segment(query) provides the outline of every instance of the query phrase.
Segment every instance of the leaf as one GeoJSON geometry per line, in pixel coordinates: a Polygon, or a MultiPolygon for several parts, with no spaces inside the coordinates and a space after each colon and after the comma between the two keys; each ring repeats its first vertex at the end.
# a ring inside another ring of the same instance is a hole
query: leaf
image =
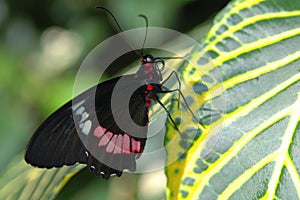
{"type": "Polygon", "coordinates": [[[166,139],[167,149],[167,163],[171,163],[166,169],[168,180],[168,199],[293,199],[300,199],[300,67],[300,2],[295,0],[282,1],[278,0],[237,0],[231,2],[216,18],[213,26],[206,36],[202,43],[202,48],[195,47],[190,56],[189,64],[182,67],[181,72],[182,79],[192,88],[193,94],[187,87],[183,92],[189,100],[191,109],[195,111],[205,124],[205,128],[198,129],[196,124],[192,122],[188,112],[178,112],[172,113],[180,124],[181,136],[176,136],[177,132],[169,125],[166,139]]]}
{"type": "Polygon", "coordinates": [[[31,200],[50,199],[54,198],[68,181],[71,177],[84,167],[84,165],[76,165],[69,167],[56,168],[49,170],[35,168],[25,163],[22,153],[14,158],[8,166],[7,170],[1,173],[0,186],[0,195],[1,199],[14,199],[31,200]]]}

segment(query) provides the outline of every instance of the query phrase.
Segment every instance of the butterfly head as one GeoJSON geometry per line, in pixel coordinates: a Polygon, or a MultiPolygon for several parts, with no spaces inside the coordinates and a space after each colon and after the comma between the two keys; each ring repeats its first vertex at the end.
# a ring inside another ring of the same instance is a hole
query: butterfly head
{"type": "Polygon", "coordinates": [[[155,60],[153,56],[149,54],[145,54],[147,55],[144,55],[141,62],[143,64],[145,64],[150,63],[148,64],[154,63],[155,60]]]}

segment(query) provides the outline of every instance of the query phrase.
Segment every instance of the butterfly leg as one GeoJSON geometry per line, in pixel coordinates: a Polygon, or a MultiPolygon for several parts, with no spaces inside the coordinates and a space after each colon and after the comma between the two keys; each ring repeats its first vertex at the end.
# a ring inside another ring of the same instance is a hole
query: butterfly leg
{"type": "Polygon", "coordinates": [[[181,96],[185,105],[185,106],[191,114],[194,119],[194,120],[198,121],[200,125],[204,128],[206,127],[201,123],[201,120],[198,120],[198,119],[193,112],[189,106],[182,92],[178,89],[173,89],[175,90],[168,90],[158,92],[160,93],[167,93],[178,92],[179,94],[179,96],[181,96]]]}
{"type": "MultiPolygon", "coordinates": [[[[176,71],[172,71],[168,77],[160,84],[164,85],[174,74],[176,78],[178,83],[178,90],[181,91],[181,82],[178,75],[176,71]]],[[[180,99],[180,95],[178,95],[178,107],[179,109],[180,99]]]]}
{"type": "Polygon", "coordinates": [[[201,120],[198,120],[198,119],[193,112],[189,106],[182,92],[181,91],[181,82],[178,75],[176,71],[172,71],[168,77],[162,82],[162,85],[168,81],[173,75],[175,75],[175,79],[176,77],[178,83],[178,87],[177,89],[169,90],[160,91],[159,93],[166,93],[177,92],[179,93],[178,98],[178,107],[179,109],[180,101],[180,97],[182,98],[185,105],[188,110],[191,114],[193,116],[194,120],[198,121],[200,125],[204,128],[206,127],[202,124],[201,120]]]}
{"type": "Polygon", "coordinates": [[[168,117],[171,121],[174,127],[179,133],[181,136],[182,134],[178,128],[169,111],[159,99],[158,97],[155,99],[165,111],[167,113],[168,117]]]}

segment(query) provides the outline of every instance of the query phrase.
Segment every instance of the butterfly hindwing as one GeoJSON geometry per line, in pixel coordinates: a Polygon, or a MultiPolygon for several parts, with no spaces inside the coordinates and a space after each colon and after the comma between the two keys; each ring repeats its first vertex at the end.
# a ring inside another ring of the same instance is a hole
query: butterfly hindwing
{"type": "Polygon", "coordinates": [[[97,126],[93,126],[92,131],[87,140],[89,140],[85,143],[94,148],[89,149],[90,153],[97,157],[100,162],[100,166],[95,166],[95,161],[93,164],[88,164],[90,168],[92,168],[95,173],[104,172],[104,176],[108,173],[113,174],[115,170],[122,171],[128,169],[134,171],[136,167],[136,159],[143,152],[147,137],[147,126],[142,131],[138,131],[133,128],[128,132],[124,129],[119,127],[118,123],[123,122],[128,125],[132,120],[138,126],[146,126],[148,119],[148,112],[145,106],[144,90],[143,86],[139,87],[136,86],[141,82],[134,79],[133,75],[122,76],[122,84],[116,85],[110,96],[106,96],[112,101],[118,101],[114,103],[110,102],[107,106],[107,99],[98,95],[101,88],[98,88],[96,94],[96,110],[98,121],[97,126]],[[123,105],[123,101],[127,102],[125,97],[129,92],[129,94],[134,91],[128,104],[123,105]],[[117,97],[112,98],[112,93],[117,91],[118,93],[117,97]],[[126,111],[127,113],[129,108],[130,117],[126,117],[126,111]],[[115,107],[114,111],[112,111],[112,107],[115,107]],[[111,166],[109,170],[107,166],[111,166]]]}

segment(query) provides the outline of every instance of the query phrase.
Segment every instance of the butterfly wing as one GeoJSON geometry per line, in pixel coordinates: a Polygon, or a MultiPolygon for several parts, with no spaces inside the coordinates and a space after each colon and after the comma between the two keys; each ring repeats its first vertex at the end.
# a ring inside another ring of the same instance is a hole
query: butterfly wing
{"type": "MultiPolygon", "coordinates": [[[[94,95],[93,93],[97,87],[101,86],[101,90],[98,90],[98,95],[103,96],[108,96],[118,78],[115,78],[93,87],[82,94],[74,98],[72,105],[72,100],[68,102],[48,117],[38,128],[30,140],[27,146],[27,150],[25,156],[25,160],[33,166],[49,168],[54,167],[60,167],[64,165],[72,165],[76,163],[87,163],[87,158],[84,147],[76,129],[73,114],[73,105],[77,105],[84,101],[88,101],[94,95]]],[[[85,108],[92,109],[87,104],[85,108]]]]}
{"type": "Polygon", "coordinates": [[[87,150],[94,156],[90,156],[88,160],[88,167],[97,174],[102,174],[102,177],[106,179],[112,174],[120,175],[124,169],[128,169],[131,171],[135,171],[136,167],[136,160],[143,152],[147,137],[147,127],[146,127],[148,120],[148,109],[145,105],[145,85],[141,85],[141,81],[136,79],[134,75],[122,76],[121,84],[116,84],[109,98],[109,103],[107,103],[107,98],[101,98],[97,92],[95,104],[96,106],[96,112],[98,121],[94,123],[85,142],[86,146],[91,147],[87,150]],[[115,97],[113,94],[114,92],[118,94],[115,97]],[[123,127],[119,125],[123,123],[123,127]],[[140,129],[137,127],[145,127],[140,129]],[[128,99],[128,94],[130,98],[128,99]]]}
{"type": "MultiPolygon", "coordinates": [[[[124,169],[135,170],[135,165],[136,153],[142,153],[145,145],[147,130],[140,133],[140,137],[134,137],[119,128],[112,113],[111,103],[111,99],[114,88],[120,77],[118,77],[99,84],[91,88],[67,103],[47,118],[41,125],[34,134],[28,144],[25,158],[26,162],[38,167],[44,167],[48,168],[55,167],[60,167],[64,165],[72,165],[76,163],[83,163],[88,165],[88,167],[98,175],[101,174],[105,179],[109,178],[111,174],[121,175],[124,169]],[[89,115],[94,112],[97,115],[89,115]]],[[[134,122],[140,125],[145,125],[148,120],[147,109],[143,100],[144,99],[143,88],[139,88],[132,96],[130,100],[129,112],[134,122]]],[[[120,87],[125,89],[137,84],[134,75],[125,75],[125,81],[120,87]]],[[[119,108],[115,114],[120,117],[120,120],[125,120],[122,114],[126,108],[119,108]]]]}
{"type": "Polygon", "coordinates": [[[27,150],[25,156],[25,161],[33,166],[45,168],[60,167],[64,165],[72,165],[76,163],[86,163],[85,149],[76,131],[72,115],[72,112],[69,108],[70,106],[68,102],[67,104],[54,113],[48,118],[44,121],[34,134],[30,140],[27,146],[27,150]]]}

